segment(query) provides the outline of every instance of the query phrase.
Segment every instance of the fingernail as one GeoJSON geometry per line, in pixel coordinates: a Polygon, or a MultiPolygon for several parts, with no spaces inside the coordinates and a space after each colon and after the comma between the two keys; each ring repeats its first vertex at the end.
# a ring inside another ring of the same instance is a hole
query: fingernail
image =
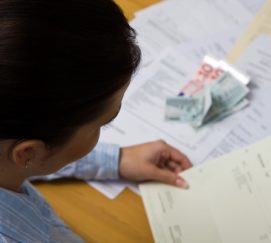
{"type": "Polygon", "coordinates": [[[176,180],[176,184],[179,188],[180,187],[184,189],[189,189],[189,184],[188,186],[187,182],[182,179],[178,179],[176,180]]]}

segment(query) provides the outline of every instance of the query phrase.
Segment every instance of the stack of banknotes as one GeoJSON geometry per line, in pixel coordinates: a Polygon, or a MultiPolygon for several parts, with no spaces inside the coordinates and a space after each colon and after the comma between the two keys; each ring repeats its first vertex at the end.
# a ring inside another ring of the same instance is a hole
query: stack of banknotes
{"type": "Polygon", "coordinates": [[[250,91],[247,85],[250,81],[249,77],[243,74],[225,62],[216,60],[210,56],[206,56],[203,61],[194,78],[184,86],[178,96],[170,97],[166,98],[166,105],[165,116],[166,120],[190,123],[193,127],[198,128],[202,126],[222,119],[237,111],[238,111],[250,104],[246,97],[250,91]]]}

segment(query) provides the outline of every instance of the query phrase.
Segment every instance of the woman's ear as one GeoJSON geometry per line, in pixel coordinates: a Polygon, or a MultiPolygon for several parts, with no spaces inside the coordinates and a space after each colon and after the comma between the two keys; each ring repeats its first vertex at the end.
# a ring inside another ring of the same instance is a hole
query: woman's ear
{"type": "Polygon", "coordinates": [[[26,140],[21,142],[20,142],[13,147],[11,154],[12,160],[17,166],[26,168],[27,166],[31,164],[38,163],[43,160],[43,159],[46,155],[47,152],[46,147],[43,141],[39,140],[26,140]]]}

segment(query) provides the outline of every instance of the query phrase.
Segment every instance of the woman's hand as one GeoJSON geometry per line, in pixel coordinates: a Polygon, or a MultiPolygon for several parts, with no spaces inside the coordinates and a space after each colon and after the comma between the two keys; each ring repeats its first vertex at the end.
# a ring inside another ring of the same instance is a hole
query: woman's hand
{"type": "Polygon", "coordinates": [[[159,141],[142,144],[128,147],[121,148],[120,167],[119,171],[120,177],[126,179],[134,181],[141,181],[152,180],[159,181],[184,188],[189,188],[184,179],[177,175],[182,171],[187,169],[191,167],[192,165],[189,159],[182,153],[176,149],[172,147],[163,141],[159,140],[159,141]]]}

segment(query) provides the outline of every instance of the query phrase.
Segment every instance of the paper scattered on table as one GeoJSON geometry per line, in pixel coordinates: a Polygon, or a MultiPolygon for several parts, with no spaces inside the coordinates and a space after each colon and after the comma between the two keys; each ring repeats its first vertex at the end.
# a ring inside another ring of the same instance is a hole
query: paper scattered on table
{"type": "MultiPolygon", "coordinates": [[[[123,103],[125,107],[115,121],[102,131],[101,140],[107,142],[119,143],[125,146],[162,138],[174,146],[182,150],[190,156],[194,164],[199,164],[208,159],[245,144],[245,140],[252,141],[263,136],[264,131],[269,131],[269,125],[265,122],[269,113],[265,113],[266,103],[261,105],[267,95],[260,96],[259,102],[254,101],[254,92],[252,96],[253,103],[246,114],[249,125],[242,122],[243,117],[235,114],[229,119],[222,120],[222,124],[196,134],[191,127],[176,124],[169,126],[161,126],[163,117],[163,104],[160,96],[160,91],[164,100],[167,95],[174,95],[191,76],[205,55],[209,53],[222,60],[256,13],[266,0],[240,0],[236,1],[220,0],[209,1],[185,0],[167,0],[137,13],[135,18],[131,23],[138,33],[138,41],[143,53],[143,62],[139,71],[129,87],[123,103]],[[256,111],[262,113],[257,121],[256,111]],[[135,98],[134,106],[131,97],[135,98]],[[143,107],[143,114],[139,112],[143,107]],[[137,110],[136,105],[140,106],[137,110]],[[150,115],[154,114],[153,119],[150,115]],[[144,103],[147,106],[145,110],[144,103]],[[256,128],[254,132],[254,123],[256,128]]],[[[243,71],[253,77],[250,73],[243,69],[243,71]]],[[[261,93],[266,88],[262,87],[261,93]]]]}
{"type": "MultiPolygon", "coordinates": [[[[215,141],[216,144],[209,149],[199,157],[195,156],[194,163],[199,164],[205,161],[230,152],[251,143],[255,142],[260,139],[271,133],[270,99],[271,81],[271,68],[269,68],[271,63],[271,36],[261,36],[255,40],[235,65],[237,68],[250,75],[252,80],[249,86],[252,90],[251,94],[248,98],[250,101],[251,105],[238,115],[239,119],[233,119],[233,125],[230,124],[231,129],[225,134],[215,141]]],[[[161,135],[159,130],[155,132],[152,126],[148,127],[145,123],[136,117],[124,111],[122,111],[125,115],[121,115],[122,124],[135,120],[137,125],[132,127],[142,131],[138,134],[136,130],[133,134],[130,130],[130,126],[126,126],[124,131],[122,126],[114,123],[102,131],[101,141],[114,142],[119,141],[124,146],[151,140],[154,138],[158,139],[161,135]]],[[[157,69],[154,68],[148,75],[143,74],[137,82],[133,83],[137,88],[145,82],[141,80],[157,69]]],[[[185,146],[177,142],[173,142],[179,149],[183,149],[185,146]]],[[[172,126],[173,131],[179,131],[178,126],[172,126]]],[[[190,151],[187,156],[193,157],[194,152],[190,151]]],[[[190,66],[191,75],[193,73],[194,65],[190,66]]],[[[172,57],[166,60],[175,60],[175,57],[171,56],[172,57]]],[[[212,137],[210,137],[210,144],[212,144],[212,137]]],[[[209,143],[209,139],[207,138],[205,143],[209,143]]],[[[127,93],[131,95],[131,90],[127,93]]],[[[180,73],[185,72],[181,69],[180,73]]],[[[173,140],[166,139],[168,142],[173,140]]],[[[225,123],[226,127],[227,130],[227,123],[225,123]]]]}

